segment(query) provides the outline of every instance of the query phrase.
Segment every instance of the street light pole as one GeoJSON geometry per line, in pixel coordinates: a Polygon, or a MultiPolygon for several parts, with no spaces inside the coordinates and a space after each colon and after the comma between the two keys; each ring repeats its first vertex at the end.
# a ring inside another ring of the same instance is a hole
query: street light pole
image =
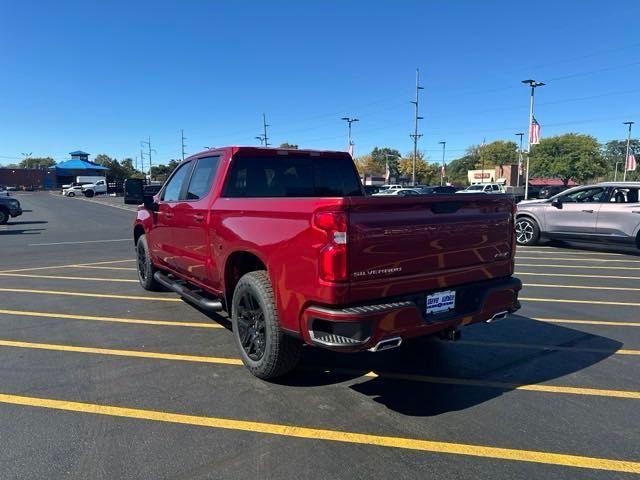
{"type": "Polygon", "coordinates": [[[519,136],[519,159],[517,175],[517,185],[515,186],[519,187],[519,183],[520,179],[522,164],[522,145],[523,137],[524,133],[517,133],[514,135],[519,136]]]}
{"type": "Polygon", "coordinates": [[[348,126],[348,149],[351,153],[353,144],[352,141],[352,123],[357,122],[360,120],[358,118],[342,117],[341,119],[347,122],[348,126]]]}
{"type": "Polygon", "coordinates": [[[615,163],[614,180],[615,183],[617,181],[617,177],[618,165],[620,164],[624,164],[627,162],[623,162],[619,161],[615,163]]]}
{"type": "Polygon", "coordinates": [[[445,164],[445,155],[446,141],[441,141],[438,143],[442,145],[442,156],[441,175],[441,186],[444,185],[445,164]]]}
{"type": "Polygon", "coordinates": [[[624,168],[623,181],[626,181],[627,169],[627,164],[629,156],[630,148],[631,129],[634,122],[630,121],[628,122],[624,122],[625,125],[628,125],[628,135],[626,149],[624,168]]]}
{"type": "Polygon", "coordinates": [[[531,141],[532,127],[534,111],[534,98],[535,88],[546,85],[545,83],[536,81],[532,79],[528,79],[521,82],[530,86],[530,101],[529,124],[528,146],[527,155],[527,159],[525,181],[525,200],[528,199],[529,173],[530,160],[531,148],[531,141]]]}

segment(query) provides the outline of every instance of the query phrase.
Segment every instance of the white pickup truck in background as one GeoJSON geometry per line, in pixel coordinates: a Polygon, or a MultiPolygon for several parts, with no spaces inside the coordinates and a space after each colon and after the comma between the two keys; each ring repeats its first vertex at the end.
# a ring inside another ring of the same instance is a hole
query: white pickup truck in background
{"type": "Polygon", "coordinates": [[[87,197],[92,197],[98,194],[107,194],[107,185],[106,178],[102,177],[101,179],[89,184],[82,185],[82,193],[87,197]]]}

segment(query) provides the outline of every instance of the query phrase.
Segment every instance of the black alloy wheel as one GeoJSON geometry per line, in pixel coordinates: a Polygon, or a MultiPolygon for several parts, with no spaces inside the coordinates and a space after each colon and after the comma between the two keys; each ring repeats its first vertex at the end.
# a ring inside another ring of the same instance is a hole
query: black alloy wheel
{"type": "Polygon", "coordinates": [[[251,360],[257,361],[261,360],[265,352],[266,337],[264,312],[260,306],[258,299],[254,296],[250,290],[245,290],[239,300],[237,306],[237,319],[238,331],[241,345],[246,354],[251,360]]]}

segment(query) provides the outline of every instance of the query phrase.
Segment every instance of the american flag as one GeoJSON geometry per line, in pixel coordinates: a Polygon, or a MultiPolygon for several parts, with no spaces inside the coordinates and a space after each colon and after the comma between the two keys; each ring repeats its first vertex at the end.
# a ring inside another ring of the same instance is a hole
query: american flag
{"type": "Polygon", "coordinates": [[[540,125],[537,120],[533,116],[532,121],[532,122],[530,126],[529,137],[529,141],[531,145],[538,144],[540,143],[540,133],[541,129],[540,125]]]}
{"type": "Polygon", "coordinates": [[[635,171],[637,166],[636,159],[634,153],[629,153],[629,154],[626,161],[626,166],[625,164],[626,171],[635,171]]]}

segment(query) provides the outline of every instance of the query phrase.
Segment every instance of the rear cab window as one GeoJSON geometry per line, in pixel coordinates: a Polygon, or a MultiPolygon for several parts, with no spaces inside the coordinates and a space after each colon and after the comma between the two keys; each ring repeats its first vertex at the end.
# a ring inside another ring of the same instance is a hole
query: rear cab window
{"type": "Polygon", "coordinates": [[[257,156],[240,156],[233,157],[231,168],[226,181],[222,196],[227,197],[340,197],[363,196],[361,185],[353,162],[347,158],[313,157],[291,155],[257,156]]]}

